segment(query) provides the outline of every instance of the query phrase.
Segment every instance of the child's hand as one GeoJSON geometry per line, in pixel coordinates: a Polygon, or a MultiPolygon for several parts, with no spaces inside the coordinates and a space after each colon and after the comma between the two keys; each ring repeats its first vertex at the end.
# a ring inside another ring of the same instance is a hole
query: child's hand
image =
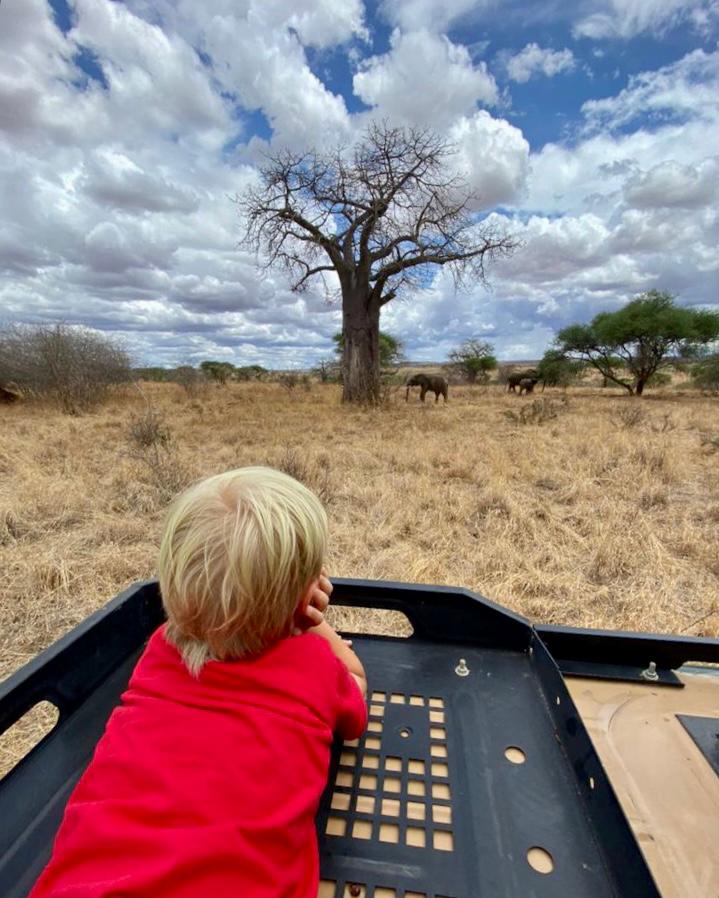
{"type": "Polygon", "coordinates": [[[295,618],[295,634],[301,633],[324,622],[324,612],[328,606],[333,587],[326,574],[326,570],[323,566],[319,579],[310,585],[309,601],[303,613],[298,612],[295,618]]]}

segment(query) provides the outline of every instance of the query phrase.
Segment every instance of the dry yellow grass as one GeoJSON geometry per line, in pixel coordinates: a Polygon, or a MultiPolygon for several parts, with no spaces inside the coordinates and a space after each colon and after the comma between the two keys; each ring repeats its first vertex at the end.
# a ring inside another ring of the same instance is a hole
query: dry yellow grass
{"type": "Polygon", "coordinates": [[[702,435],[719,435],[718,400],[668,392],[638,401],[597,389],[570,390],[566,406],[559,390],[537,395],[555,405],[558,416],[539,425],[521,423],[506,415],[530,404],[497,388],[452,387],[449,405],[406,403],[398,390],[387,407],[372,411],[342,407],[337,386],[317,386],[290,395],[275,383],[212,388],[202,398],[190,399],[175,384],[145,385],[144,394],[172,432],[173,451],[161,451],[159,468],[133,456],[127,437],[132,422],[146,410],[137,391],[118,398],[95,414],[73,419],[46,408],[23,405],[1,408],[2,443],[0,462],[0,677],[12,672],[134,580],[153,576],[162,512],[170,492],[187,481],[235,466],[262,463],[290,468],[326,499],[333,540],[328,563],[334,575],[467,586],[540,622],[719,635],[719,556],[716,537],[719,520],[719,452],[702,435]],[[624,410],[636,407],[644,419],[634,422],[624,410]]]}

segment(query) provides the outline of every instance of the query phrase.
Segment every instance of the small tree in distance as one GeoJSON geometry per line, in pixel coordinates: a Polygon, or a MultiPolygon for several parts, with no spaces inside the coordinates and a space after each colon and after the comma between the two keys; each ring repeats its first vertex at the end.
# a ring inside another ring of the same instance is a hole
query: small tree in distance
{"type": "Polygon", "coordinates": [[[200,369],[209,380],[213,380],[219,385],[224,386],[227,382],[235,373],[235,367],[231,363],[211,360],[200,362],[200,369]]]}
{"type": "Polygon", "coordinates": [[[604,378],[624,388],[631,394],[641,396],[648,381],[661,368],[669,366],[679,357],[686,358],[697,354],[701,347],[719,338],[719,314],[677,306],[671,293],[651,290],[639,296],[617,311],[600,313],[587,325],[572,325],[561,330],[557,337],[557,347],[565,356],[586,361],[598,370],[604,378]],[[615,359],[620,359],[622,366],[630,373],[630,379],[625,379],[615,359]]]}
{"type": "Polygon", "coordinates": [[[498,367],[497,359],[494,355],[494,349],[491,343],[474,339],[470,339],[461,344],[458,348],[450,352],[449,359],[453,367],[464,380],[471,384],[479,382],[484,383],[488,381],[490,372],[498,367]]]}
{"type": "Polygon", "coordinates": [[[263,381],[269,377],[270,372],[265,368],[257,364],[246,366],[242,366],[235,368],[234,375],[238,381],[254,381],[252,380],[263,381]]]}
{"type": "Polygon", "coordinates": [[[376,403],[381,400],[379,326],[382,307],[428,282],[435,267],[448,265],[457,286],[484,282],[486,264],[495,257],[509,254],[518,243],[489,220],[480,221],[472,209],[476,197],[462,177],[451,172],[452,145],[433,131],[390,127],[387,123],[370,125],[357,145],[327,153],[314,150],[300,154],[285,150],[270,154],[260,172],[260,184],[237,198],[246,226],[243,243],[258,252],[269,265],[285,266],[295,290],[305,289],[314,277],[322,278],[326,286],[336,284],[342,300],[343,368],[343,401],[376,403]]]}
{"type": "Polygon", "coordinates": [[[321,383],[327,383],[336,379],[338,370],[338,363],[332,359],[320,359],[314,367],[313,372],[319,379],[321,383]]]}

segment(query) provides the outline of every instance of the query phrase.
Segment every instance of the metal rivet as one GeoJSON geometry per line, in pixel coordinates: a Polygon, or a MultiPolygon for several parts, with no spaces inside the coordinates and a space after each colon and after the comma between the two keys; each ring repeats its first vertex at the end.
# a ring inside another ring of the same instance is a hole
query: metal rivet
{"type": "Polygon", "coordinates": [[[470,671],[466,664],[466,660],[464,658],[460,658],[458,664],[455,668],[455,672],[457,676],[464,677],[469,675],[470,671]]]}
{"type": "Polygon", "coordinates": [[[651,661],[647,669],[643,670],[640,675],[644,679],[650,681],[657,681],[659,678],[655,662],[651,661]]]}

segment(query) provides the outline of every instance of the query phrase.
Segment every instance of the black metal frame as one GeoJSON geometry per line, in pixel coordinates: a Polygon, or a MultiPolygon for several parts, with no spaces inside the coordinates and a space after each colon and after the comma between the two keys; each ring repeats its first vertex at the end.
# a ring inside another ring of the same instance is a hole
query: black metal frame
{"type": "MultiPolygon", "coordinates": [[[[658,672],[679,669],[682,665],[693,662],[719,663],[719,639],[625,631],[587,629],[550,625],[537,625],[535,629],[561,667],[570,667],[572,663],[596,664],[604,666],[612,665],[618,668],[645,670],[651,661],[656,664],[658,672]]],[[[619,679],[633,679],[631,675],[619,679]]],[[[581,672],[582,677],[592,674],[581,672]]]]}
{"type": "MultiPolygon", "coordinates": [[[[415,633],[407,640],[378,637],[357,637],[357,650],[373,658],[388,682],[402,678],[399,667],[392,667],[388,643],[395,645],[395,654],[424,665],[424,658],[435,658],[437,683],[449,683],[454,716],[471,700],[477,681],[459,681],[441,658],[454,658],[453,645],[464,650],[469,658],[497,660],[497,671],[515,670],[535,683],[531,707],[535,725],[555,734],[541,743],[555,748],[536,748],[550,758],[559,744],[564,761],[552,775],[561,794],[573,794],[582,810],[577,820],[588,820],[600,859],[595,890],[580,892],[585,895],[657,896],[651,877],[563,680],[562,672],[636,679],[652,660],[656,663],[660,684],[671,679],[670,670],[690,661],[719,662],[719,640],[542,626],[534,627],[526,619],[466,590],[446,587],[340,579],[334,581],[333,604],[355,607],[396,610],[407,616],[415,633]]],[[[149,581],[132,586],[0,685],[0,735],[38,702],[48,700],[59,708],[59,723],[0,783],[0,816],[11,825],[0,828],[0,893],[7,898],[24,897],[46,859],[68,795],[85,766],[108,717],[148,636],[164,618],[156,582],[149,581]]],[[[326,869],[358,869],[346,847],[330,856],[320,842],[326,869]]],[[[541,878],[524,883],[524,895],[550,895],[558,883],[541,878]]],[[[464,853],[474,851],[468,836],[477,830],[460,828],[457,835],[464,853]]],[[[464,747],[454,739],[455,757],[465,751],[465,768],[474,747],[464,747]]],[[[476,784],[467,773],[462,788],[469,796],[476,784]]],[[[399,876],[397,895],[410,886],[399,876]]],[[[513,895],[506,883],[495,895],[513,895]]],[[[326,819],[328,794],[319,819],[326,819]]],[[[481,816],[482,808],[465,812],[481,816]]],[[[541,792],[539,779],[533,784],[541,792]]]]}

